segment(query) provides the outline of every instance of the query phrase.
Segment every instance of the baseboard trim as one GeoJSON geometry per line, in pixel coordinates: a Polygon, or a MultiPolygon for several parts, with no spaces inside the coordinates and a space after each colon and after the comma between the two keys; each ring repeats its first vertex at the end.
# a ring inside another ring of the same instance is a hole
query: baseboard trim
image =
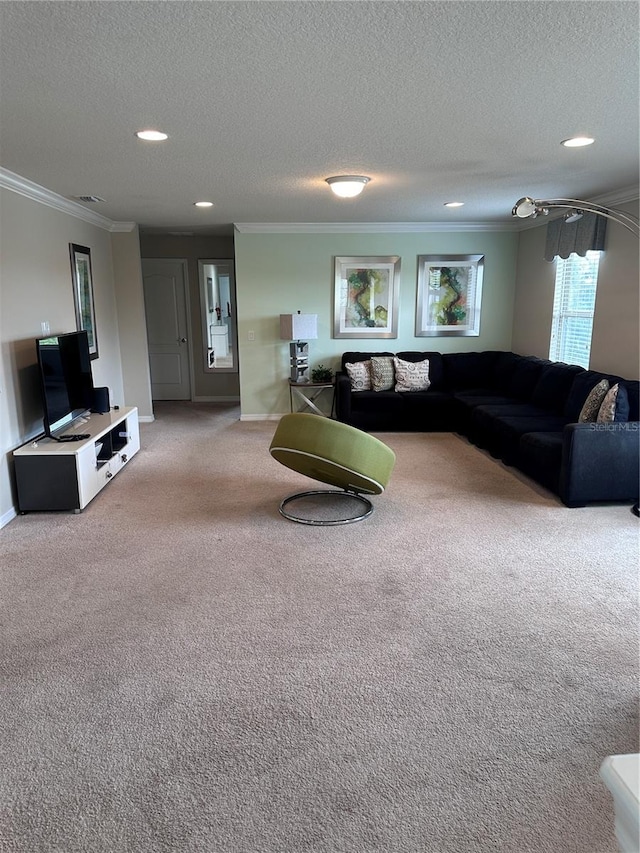
{"type": "Polygon", "coordinates": [[[155,416],[153,415],[147,415],[143,416],[139,416],[137,420],[141,423],[151,423],[155,421],[155,416]]]}
{"type": "Polygon", "coordinates": [[[0,517],[0,529],[8,524],[16,517],[18,513],[15,507],[12,507],[0,517]]]}
{"type": "Polygon", "coordinates": [[[240,404],[240,396],[194,396],[192,399],[193,402],[231,403],[240,404]]]}
{"type": "Polygon", "coordinates": [[[285,413],[278,414],[241,414],[240,420],[248,422],[251,421],[276,421],[281,419],[285,413]]]}

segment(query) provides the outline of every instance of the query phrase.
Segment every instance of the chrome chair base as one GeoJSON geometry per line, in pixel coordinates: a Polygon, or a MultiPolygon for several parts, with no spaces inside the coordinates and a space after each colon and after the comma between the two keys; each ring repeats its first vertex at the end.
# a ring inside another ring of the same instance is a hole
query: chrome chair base
{"type": "Polygon", "coordinates": [[[344,490],[312,490],[300,492],[290,495],[281,502],[279,509],[280,514],[289,520],[303,524],[318,526],[332,526],[352,523],[360,521],[370,516],[373,511],[373,505],[368,499],[357,493],[344,490]],[[329,496],[333,498],[347,498],[359,503],[363,511],[354,515],[332,519],[325,519],[294,514],[285,510],[288,505],[295,501],[307,498],[319,497],[329,496]]]}

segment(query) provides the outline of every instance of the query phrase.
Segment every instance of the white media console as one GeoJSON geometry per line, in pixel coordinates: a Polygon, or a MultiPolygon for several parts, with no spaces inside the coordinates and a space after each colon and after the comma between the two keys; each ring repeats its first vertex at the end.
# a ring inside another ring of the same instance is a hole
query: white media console
{"type": "Polygon", "coordinates": [[[137,407],[114,410],[104,414],[87,415],[65,430],[64,434],[89,434],[89,438],[76,441],[59,442],[47,437],[37,438],[13,452],[18,496],[18,508],[20,512],[35,511],[72,510],[79,513],[121,469],[140,448],[138,416],[137,407]]]}

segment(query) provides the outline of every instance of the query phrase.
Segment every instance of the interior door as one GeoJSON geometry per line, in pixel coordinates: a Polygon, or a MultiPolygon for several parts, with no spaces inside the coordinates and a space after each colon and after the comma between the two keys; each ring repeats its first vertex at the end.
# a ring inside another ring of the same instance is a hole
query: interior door
{"type": "Polygon", "coordinates": [[[153,400],[191,400],[191,393],[186,294],[186,265],[184,261],[168,259],[142,259],[146,322],[147,326],[152,393],[153,400]]]}

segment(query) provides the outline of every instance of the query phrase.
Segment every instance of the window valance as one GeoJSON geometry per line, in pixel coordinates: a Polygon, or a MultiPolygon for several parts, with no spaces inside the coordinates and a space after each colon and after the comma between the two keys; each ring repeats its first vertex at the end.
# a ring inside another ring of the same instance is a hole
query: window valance
{"type": "Polygon", "coordinates": [[[603,217],[593,213],[585,212],[578,221],[567,223],[562,217],[548,223],[547,230],[545,253],[545,260],[552,262],[557,255],[565,259],[574,253],[584,257],[588,251],[600,251],[604,250],[607,220],[603,217]]]}

